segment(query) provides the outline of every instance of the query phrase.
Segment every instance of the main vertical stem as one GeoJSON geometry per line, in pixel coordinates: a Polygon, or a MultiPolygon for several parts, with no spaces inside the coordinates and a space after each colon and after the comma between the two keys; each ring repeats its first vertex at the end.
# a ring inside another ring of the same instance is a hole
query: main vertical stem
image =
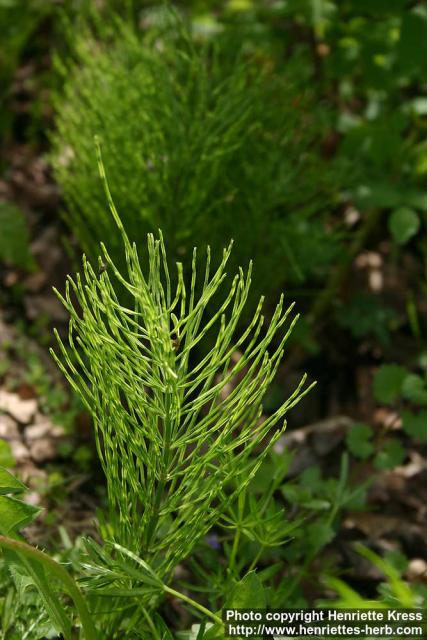
{"type": "Polygon", "coordinates": [[[170,412],[171,402],[171,391],[166,391],[165,398],[164,438],[165,449],[162,455],[163,459],[161,463],[161,467],[160,478],[156,490],[151,517],[147,526],[146,541],[145,540],[146,551],[148,551],[152,540],[154,536],[159,517],[159,512],[163,497],[166,484],[170,460],[171,430],[172,425],[170,412]]]}

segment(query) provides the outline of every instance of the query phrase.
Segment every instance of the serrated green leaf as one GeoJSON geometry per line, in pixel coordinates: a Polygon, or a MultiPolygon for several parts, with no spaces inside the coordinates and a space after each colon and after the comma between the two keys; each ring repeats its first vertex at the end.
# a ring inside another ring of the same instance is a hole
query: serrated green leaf
{"type": "Polygon", "coordinates": [[[411,436],[424,442],[427,442],[427,410],[422,410],[417,414],[407,411],[403,412],[402,417],[403,428],[407,434],[411,436]]]}
{"type": "Polygon", "coordinates": [[[37,517],[40,512],[40,509],[35,507],[15,498],[4,495],[0,497],[0,533],[6,536],[15,535],[23,528],[32,522],[37,517]]]}
{"type": "Polygon", "coordinates": [[[23,493],[26,489],[25,485],[22,483],[13,475],[6,469],[2,466],[0,466],[0,495],[11,494],[16,494],[23,493]]]}
{"type": "Polygon", "coordinates": [[[404,461],[406,453],[404,448],[398,439],[393,438],[385,442],[382,449],[378,453],[374,462],[375,467],[382,470],[391,469],[399,465],[404,461]]]}
{"type": "MultiPolygon", "coordinates": [[[[65,640],[72,640],[72,628],[66,612],[61,602],[53,588],[45,570],[50,570],[54,565],[56,577],[62,579],[65,574],[67,582],[72,582],[73,587],[68,593],[73,596],[73,591],[79,591],[61,565],[39,550],[32,547],[21,540],[11,537],[0,535],[0,546],[7,555],[9,562],[17,563],[30,577],[36,586],[43,601],[46,610],[57,632],[61,632],[65,640]]],[[[83,614],[81,618],[82,626],[86,628],[86,607],[83,601],[83,614]]],[[[89,640],[98,640],[90,627],[86,636],[89,640]]],[[[1,497],[0,502],[6,499],[1,497]]],[[[81,604],[81,597],[79,593],[80,600],[81,604]]]]}
{"type": "Polygon", "coordinates": [[[405,378],[402,384],[402,394],[404,398],[415,404],[422,406],[427,406],[427,390],[425,381],[422,377],[415,374],[408,374],[405,378]]]}
{"type": "Polygon", "coordinates": [[[373,385],[374,396],[377,401],[386,404],[391,404],[400,396],[402,388],[403,381],[407,374],[406,370],[402,367],[394,364],[382,365],[375,375],[373,385]]]}
{"type": "Polygon", "coordinates": [[[359,458],[364,459],[368,458],[374,451],[374,447],[371,441],[373,436],[373,432],[372,428],[364,424],[355,424],[349,431],[346,438],[346,443],[349,450],[353,455],[359,458]]]}
{"type": "Polygon", "coordinates": [[[414,210],[407,207],[401,207],[401,208],[394,210],[390,216],[388,222],[388,228],[395,242],[400,245],[406,244],[410,239],[416,235],[420,227],[420,220],[418,215],[414,210]]]}

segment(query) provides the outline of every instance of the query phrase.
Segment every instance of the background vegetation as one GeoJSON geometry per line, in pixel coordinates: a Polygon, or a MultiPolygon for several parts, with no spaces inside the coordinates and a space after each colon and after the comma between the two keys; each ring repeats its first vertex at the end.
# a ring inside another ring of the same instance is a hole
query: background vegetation
{"type": "MultiPolygon", "coordinates": [[[[303,372],[318,384],[290,414],[286,434],[271,447],[253,481],[179,564],[165,591],[160,588],[150,622],[127,615],[102,621],[104,637],[136,637],[135,620],[160,637],[221,637],[217,628],[199,631],[200,611],[194,601],[217,613],[226,602],[247,606],[298,606],[336,600],[351,607],[373,598],[384,604],[423,605],[427,590],[425,489],[427,426],[426,226],[427,204],[427,8],[421,0],[235,0],[176,2],[173,6],[140,0],[65,1],[0,1],[0,264],[0,465],[11,469],[31,488],[26,500],[45,509],[25,533],[27,540],[51,551],[80,581],[83,565],[89,568],[81,585],[93,608],[92,592],[106,587],[103,570],[123,571],[121,589],[132,571],[139,589],[148,575],[128,556],[99,547],[100,537],[108,541],[113,525],[99,515],[106,505],[105,485],[89,415],[46,357],[54,325],[66,342],[68,317],[50,289],[55,286],[63,293],[66,274],[78,270],[82,251],[89,257],[99,281],[112,270],[105,256],[98,262],[100,240],[121,271],[126,269],[122,237],[111,214],[98,166],[95,138],[99,143],[111,194],[128,237],[138,245],[143,271],[149,267],[146,233],[163,231],[173,285],[180,282],[173,264],[184,262],[183,281],[191,289],[193,247],[211,246],[213,266],[220,264],[223,247],[235,239],[228,265],[230,276],[254,261],[250,294],[236,331],[240,336],[255,311],[260,293],[267,294],[265,314],[270,321],[282,290],[288,305],[294,300],[301,317],[290,337],[285,358],[262,400],[263,417],[273,416],[292,393],[303,372]]],[[[23,566],[2,564],[0,602],[4,639],[54,637],[57,632],[23,566]]],[[[191,358],[202,358],[215,343],[208,334],[191,358]]],[[[129,292],[120,292],[121,304],[130,305],[129,292]]],[[[21,484],[8,493],[23,493],[21,484]]],[[[242,357],[237,347],[232,362],[242,357]]]]}

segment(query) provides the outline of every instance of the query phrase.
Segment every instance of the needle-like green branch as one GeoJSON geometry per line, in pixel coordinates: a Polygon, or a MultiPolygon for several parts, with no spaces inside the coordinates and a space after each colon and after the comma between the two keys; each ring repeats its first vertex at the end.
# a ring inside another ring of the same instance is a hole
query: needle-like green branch
{"type": "Polygon", "coordinates": [[[285,429],[285,413],[309,390],[304,388],[305,376],[290,398],[269,417],[263,415],[263,399],[282,359],[284,345],[297,318],[290,319],[292,306],[285,310],[282,296],[269,324],[265,326],[261,300],[246,330],[238,330],[251,282],[251,265],[246,273],[241,269],[226,290],[226,265],[232,248],[225,249],[220,265],[212,271],[208,252],[203,275],[199,273],[196,250],[193,255],[188,292],[182,266],[178,265],[174,294],[162,236],[148,236],[149,273],[144,274],[136,247],[128,240],[106,185],[110,208],[124,240],[127,270],[125,275],[116,268],[106,248],[102,246],[104,266],[99,274],[84,258],[82,275],[68,279],[65,295],[59,295],[70,316],[68,349],[58,337],[60,353],[53,356],[94,417],[98,451],[107,481],[113,540],[142,556],[162,579],[166,579],[180,561],[190,553],[195,544],[216,522],[226,506],[251,480],[265,455],[285,429]],[[123,306],[123,288],[131,304],[123,306]],[[202,344],[212,347],[200,356],[202,344]]]}

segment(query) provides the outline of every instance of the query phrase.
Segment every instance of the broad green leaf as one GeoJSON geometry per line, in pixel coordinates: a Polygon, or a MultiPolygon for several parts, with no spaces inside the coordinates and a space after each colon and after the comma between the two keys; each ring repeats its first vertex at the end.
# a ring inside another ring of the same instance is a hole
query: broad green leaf
{"type": "Polygon", "coordinates": [[[406,433],[411,436],[424,442],[427,442],[427,410],[423,410],[416,414],[408,411],[403,412],[402,417],[403,427],[406,433]]]}
{"type": "Polygon", "coordinates": [[[42,598],[47,612],[57,630],[62,632],[64,638],[71,639],[71,627],[64,609],[58,598],[51,587],[45,575],[45,568],[38,558],[46,558],[46,562],[52,562],[47,556],[25,544],[23,546],[25,553],[21,552],[23,542],[17,540],[19,531],[33,521],[40,514],[40,509],[15,498],[3,494],[16,494],[24,492],[26,487],[4,468],[0,466],[0,533],[2,537],[0,545],[4,547],[3,551],[11,561],[17,563],[32,580],[36,586],[42,598]],[[32,558],[30,554],[36,554],[37,559],[32,558]],[[12,545],[17,545],[15,549],[12,545]]]}
{"type": "Polygon", "coordinates": [[[386,404],[391,404],[400,396],[402,388],[403,381],[407,374],[406,370],[400,366],[392,364],[388,365],[382,365],[374,376],[373,390],[375,399],[379,402],[386,404]]]}
{"type": "Polygon", "coordinates": [[[372,428],[364,424],[357,424],[352,426],[346,437],[346,443],[349,450],[353,455],[359,458],[364,459],[368,458],[374,451],[374,447],[371,441],[373,434],[372,428]]]}
{"type": "Polygon", "coordinates": [[[14,467],[16,464],[16,460],[13,454],[9,443],[5,440],[0,440],[0,465],[6,467],[14,467]]]}
{"type": "Polygon", "coordinates": [[[392,438],[394,439],[387,440],[375,458],[374,465],[377,469],[392,469],[400,464],[404,461],[406,453],[404,448],[398,439],[392,438]]]}
{"type": "Polygon", "coordinates": [[[400,245],[404,245],[405,244],[416,235],[420,227],[420,220],[418,215],[414,210],[407,207],[402,207],[393,211],[389,218],[388,223],[389,230],[395,242],[400,245]]]}
{"type": "Polygon", "coordinates": [[[422,406],[427,406],[427,390],[425,381],[422,377],[415,374],[410,374],[405,377],[402,386],[402,394],[404,398],[415,404],[422,406]]]}
{"type": "Polygon", "coordinates": [[[256,573],[253,571],[246,575],[243,579],[234,586],[231,596],[225,608],[264,608],[267,606],[265,593],[263,585],[256,573]]]}
{"type": "Polygon", "coordinates": [[[4,495],[0,497],[0,534],[8,536],[15,535],[23,528],[32,522],[37,517],[40,512],[39,508],[27,504],[20,500],[4,495]]]}
{"type": "Polygon", "coordinates": [[[26,489],[25,485],[22,483],[4,467],[0,466],[0,495],[11,494],[16,494],[24,492],[26,489]]]}
{"type": "Polygon", "coordinates": [[[46,568],[43,564],[24,557],[19,553],[17,553],[22,566],[27,569],[35,584],[44,603],[44,605],[49,617],[57,631],[60,631],[65,639],[71,638],[71,625],[68,619],[67,614],[59,598],[55,592],[45,570],[46,568]]]}
{"type": "Polygon", "coordinates": [[[72,640],[72,627],[66,612],[47,575],[46,571],[52,573],[63,582],[65,577],[65,584],[72,587],[66,590],[73,599],[80,614],[86,640],[99,640],[91,620],[90,615],[78,589],[74,582],[61,565],[39,550],[16,538],[0,535],[0,546],[7,555],[9,562],[17,563],[32,580],[37,588],[42,599],[46,610],[56,630],[61,633],[65,640],[72,640]]]}
{"type": "Polygon", "coordinates": [[[34,581],[44,602],[45,607],[57,630],[61,632],[65,640],[71,640],[74,636],[69,618],[48,577],[53,576],[60,581],[64,590],[72,599],[80,618],[85,640],[100,640],[85,600],[74,580],[62,565],[45,553],[29,545],[22,540],[0,535],[0,547],[17,558],[17,560],[28,573],[34,581]]]}

